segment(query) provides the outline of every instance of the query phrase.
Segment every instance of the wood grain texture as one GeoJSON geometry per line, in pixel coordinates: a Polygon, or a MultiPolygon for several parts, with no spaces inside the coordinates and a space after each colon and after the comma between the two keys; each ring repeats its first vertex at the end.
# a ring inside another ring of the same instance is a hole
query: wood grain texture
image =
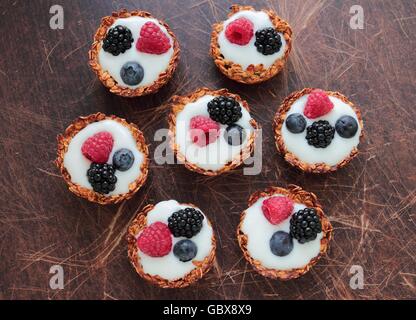
{"type": "Polygon", "coordinates": [[[0,60],[0,150],[2,157],[0,175],[0,299],[208,299],[393,299],[416,298],[416,273],[415,266],[416,136],[414,96],[416,80],[416,3],[412,0],[299,0],[241,1],[239,3],[275,9],[294,28],[294,46],[287,66],[281,74],[264,84],[251,86],[238,84],[222,76],[208,55],[211,24],[224,19],[232,2],[208,0],[182,1],[145,0],[141,1],[79,0],[46,1],[2,0],[0,4],[1,51],[0,60]],[[167,102],[173,94],[186,94],[202,86],[217,88],[226,87],[248,101],[254,117],[263,127],[263,168],[260,176],[244,176],[240,169],[219,177],[205,177],[189,171],[180,165],[158,166],[152,158],[148,183],[131,200],[116,206],[103,207],[78,198],[69,192],[53,163],[56,152],[56,137],[78,116],[99,112],[117,115],[137,124],[146,136],[152,154],[157,144],[152,138],[156,129],[166,127],[167,102]],[[236,241],[235,230],[250,193],[272,185],[286,187],[291,182],[318,195],[334,227],[334,237],[330,251],[309,273],[297,280],[286,282],[273,281],[259,276],[245,261],[236,241]],[[144,205],[171,198],[197,204],[211,218],[218,241],[218,260],[212,271],[197,284],[185,289],[165,290],[154,287],[138,277],[127,259],[126,230],[136,211],[144,205]],[[278,155],[274,145],[271,120],[279,104],[290,92],[309,86],[342,92],[361,107],[366,130],[365,142],[361,146],[361,154],[347,167],[333,174],[320,176],[304,174],[292,168],[278,155]],[[108,93],[88,67],[88,50],[101,17],[122,8],[146,10],[167,22],[178,37],[182,50],[181,61],[172,81],[156,95],[134,99],[124,99],[108,93]],[[49,29],[49,7],[57,2],[64,6],[65,14],[65,29],[56,31],[49,29]],[[49,267],[61,263],[65,272],[65,289],[57,292],[49,288],[49,267]],[[365,289],[353,291],[349,286],[349,270],[352,265],[362,265],[365,273],[365,289]],[[365,15],[365,30],[351,30],[349,8],[355,4],[363,5],[365,15]]]}

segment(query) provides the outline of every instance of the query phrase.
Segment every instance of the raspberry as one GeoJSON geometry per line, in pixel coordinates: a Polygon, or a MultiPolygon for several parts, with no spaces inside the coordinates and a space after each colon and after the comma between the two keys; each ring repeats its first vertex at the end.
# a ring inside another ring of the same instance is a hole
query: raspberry
{"type": "Polygon", "coordinates": [[[159,26],[154,23],[149,21],[145,23],[141,29],[140,33],[140,37],[137,42],[136,46],[137,50],[145,53],[156,54],[160,55],[168,51],[171,46],[170,41],[166,34],[161,30],[159,26]]]}
{"type": "Polygon", "coordinates": [[[137,244],[140,250],[147,255],[153,257],[162,257],[168,254],[172,247],[172,236],[170,231],[167,225],[161,222],[156,222],[145,228],[138,238],[137,240],[137,244]]]}
{"type": "Polygon", "coordinates": [[[216,141],[219,135],[220,127],[218,123],[207,117],[203,116],[196,116],[191,119],[190,126],[191,130],[190,131],[192,141],[199,146],[203,147],[207,145],[216,141]]]}
{"type": "Polygon", "coordinates": [[[83,144],[81,150],[84,156],[90,160],[95,163],[100,163],[98,164],[106,163],[112,150],[114,141],[112,135],[108,132],[103,131],[96,134],[86,140],[83,144]]]}
{"type": "Polygon", "coordinates": [[[315,89],[309,94],[307,102],[304,111],[304,115],[310,119],[314,119],[322,116],[328,113],[332,110],[334,106],[330,99],[325,91],[319,89],[315,89]]]}
{"type": "Polygon", "coordinates": [[[262,210],[264,215],[270,223],[275,225],[280,223],[289,217],[294,209],[294,205],[292,201],[287,197],[278,196],[274,196],[263,201],[262,210]]]}
{"type": "Polygon", "coordinates": [[[253,27],[253,23],[249,20],[245,18],[239,18],[228,24],[225,31],[225,35],[228,40],[232,43],[239,45],[245,45],[249,43],[254,34],[253,27]]]}

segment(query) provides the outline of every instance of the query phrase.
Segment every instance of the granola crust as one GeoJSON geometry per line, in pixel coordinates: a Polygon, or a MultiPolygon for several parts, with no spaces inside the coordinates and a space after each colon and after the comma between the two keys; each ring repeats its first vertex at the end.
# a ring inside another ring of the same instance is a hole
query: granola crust
{"type": "MultiPolygon", "coordinates": [[[[292,30],[288,23],[282,19],[272,10],[262,10],[269,16],[275,28],[284,35],[284,39],[286,40],[286,48],[283,57],[277,60],[273,65],[266,69],[262,64],[258,65],[251,65],[245,70],[238,64],[224,58],[224,57],[221,53],[218,42],[219,35],[224,27],[224,22],[214,24],[211,36],[210,54],[213,58],[216,65],[223,74],[229,78],[241,83],[252,84],[263,82],[277,75],[283,68],[287,60],[292,47],[292,30]]],[[[251,6],[246,6],[232,5],[228,18],[240,11],[247,10],[256,10],[251,6]]]]}
{"type": "Polygon", "coordinates": [[[301,268],[286,270],[269,269],[263,266],[260,261],[253,259],[248,251],[247,247],[248,237],[241,229],[246,213],[245,211],[242,213],[237,231],[237,236],[238,242],[246,260],[263,276],[275,279],[286,280],[297,278],[308,272],[327,251],[329,247],[329,243],[332,238],[333,230],[331,224],[325,215],[320,204],[319,203],[315,194],[305,191],[301,187],[294,185],[290,185],[287,189],[276,187],[272,187],[268,188],[263,191],[258,191],[251,195],[248,202],[249,207],[251,206],[260,198],[277,194],[281,194],[285,195],[297,203],[301,203],[309,207],[315,208],[318,214],[321,219],[323,236],[321,240],[320,251],[319,255],[314,258],[305,266],[301,268]]]}
{"type": "Polygon", "coordinates": [[[230,93],[227,89],[213,90],[203,87],[186,96],[172,96],[171,101],[172,108],[168,117],[170,145],[178,160],[184,164],[186,168],[192,171],[209,176],[215,176],[234,169],[239,166],[251,155],[254,150],[256,134],[256,130],[260,128],[255,120],[251,118],[250,123],[254,130],[253,131],[245,148],[241,150],[240,154],[222,168],[216,171],[202,169],[195,164],[188,161],[183,154],[179,151],[179,147],[176,143],[176,118],[179,112],[183,110],[186,105],[206,95],[221,96],[225,96],[233,98],[237,101],[248,111],[250,110],[247,102],[238,95],[230,93]]]}
{"type": "MultiPolygon", "coordinates": [[[[128,256],[131,263],[139,275],[146,280],[163,288],[183,288],[188,286],[202,278],[211,268],[215,260],[216,242],[214,234],[212,236],[211,240],[212,246],[209,255],[202,261],[191,261],[196,267],[183,278],[172,281],[167,280],[159,276],[153,276],[145,273],[141,264],[137,246],[136,235],[142,231],[147,225],[147,215],[155,206],[151,204],[144,207],[141,212],[138,213],[128,229],[127,237],[128,245],[128,256]]],[[[196,207],[191,204],[186,204],[187,206],[196,207]]],[[[211,225],[210,221],[208,220],[209,225],[211,225]]]]}
{"type": "MultiPolygon", "coordinates": [[[[309,164],[300,160],[292,153],[288,151],[282,138],[281,129],[284,123],[287,113],[295,101],[301,97],[312,92],[315,88],[306,88],[302,90],[294,92],[286,98],[278,109],[274,119],[274,130],[276,145],[278,150],[284,157],[287,162],[291,165],[298,168],[303,171],[311,173],[322,173],[333,172],[347,165],[352,159],[358,155],[358,149],[354,147],[349,156],[336,165],[330,166],[324,163],[314,164],[309,164]]],[[[327,91],[325,92],[329,95],[335,97],[347,104],[353,109],[357,116],[361,130],[360,140],[364,135],[363,122],[360,109],[339,92],[327,91]]]]}
{"type": "Polygon", "coordinates": [[[148,146],[147,146],[143,135],[136,125],[129,123],[125,120],[112,115],[108,116],[102,113],[97,113],[84,117],[80,117],[73,122],[65,131],[65,132],[57,137],[58,145],[56,164],[68,186],[70,191],[81,197],[93,202],[105,205],[118,203],[124,200],[130,199],[140,188],[145,182],[148,176],[149,156],[148,146]],[[120,195],[106,196],[76,184],[71,181],[71,177],[64,165],[64,157],[68,149],[68,147],[73,137],[80,131],[88,125],[94,122],[98,122],[106,119],[116,121],[129,129],[133,137],[136,141],[137,149],[143,153],[144,159],[140,169],[142,173],[136,180],[129,185],[129,192],[120,195]]]}
{"type": "Polygon", "coordinates": [[[175,35],[170,28],[165,22],[158,20],[160,24],[164,26],[173,40],[173,46],[174,52],[169,63],[167,70],[160,74],[158,79],[150,85],[133,89],[120,87],[110,74],[102,69],[98,58],[102,40],[104,39],[110,26],[119,18],[137,17],[154,18],[151,14],[145,11],[128,11],[124,9],[118,12],[113,12],[111,16],[107,16],[103,18],[101,24],[94,37],[94,41],[89,52],[89,63],[92,69],[97,75],[100,80],[112,93],[126,97],[136,97],[151,94],[156,92],[171,79],[176,68],[179,60],[180,51],[179,44],[175,35]]]}

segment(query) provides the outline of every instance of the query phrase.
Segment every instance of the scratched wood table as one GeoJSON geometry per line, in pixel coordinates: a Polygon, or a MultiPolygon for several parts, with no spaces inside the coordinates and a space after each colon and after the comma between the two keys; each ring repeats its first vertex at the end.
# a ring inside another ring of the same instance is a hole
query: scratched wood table
{"type": "Polygon", "coordinates": [[[294,47],[287,66],[280,75],[261,85],[241,85],[227,79],[218,72],[208,54],[211,24],[224,19],[232,2],[209,0],[183,1],[112,1],[108,0],[46,1],[0,0],[0,107],[0,148],[2,159],[0,171],[0,299],[7,299],[384,299],[416,298],[415,254],[416,110],[414,103],[416,63],[416,3],[412,0],[383,1],[379,0],[328,1],[303,0],[239,1],[258,7],[273,8],[292,25],[294,32],[294,47]],[[159,165],[152,159],[148,183],[131,200],[119,205],[100,206],[78,198],[68,191],[53,162],[56,154],[56,138],[76,117],[100,111],[126,118],[142,129],[153,153],[157,143],[153,138],[155,130],[166,127],[167,102],[173,94],[185,94],[201,86],[230,89],[249,101],[254,116],[263,127],[263,164],[261,175],[243,176],[242,168],[216,178],[210,178],[190,172],[180,165],[159,165]],[[286,282],[273,281],[259,276],[244,260],[235,238],[235,231],[241,211],[246,208],[248,195],[270,185],[284,186],[297,184],[318,195],[335,229],[335,236],[329,252],[313,270],[298,280],[286,282]],[[165,290],[154,287],[137,276],[127,259],[125,232],[136,211],[144,205],[171,198],[198,204],[212,219],[219,244],[216,265],[203,280],[184,290],[165,290]],[[288,166],[275,150],[271,120],[278,105],[290,92],[310,86],[342,91],[362,108],[366,132],[360,155],[347,167],[329,176],[304,174],[288,166]],[[87,55],[92,38],[102,16],[122,8],[146,10],[167,21],[178,37],[182,50],[180,65],[171,82],[157,94],[145,98],[127,99],[110,94],[89,69],[87,55]],[[64,7],[64,30],[51,30],[49,8],[57,2],[64,7]],[[65,286],[63,290],[52,290],[49,285],[50,269],[54,264],[63,266],[65,286]],[[364,11],[364,30],[350,28],[350,7],[359,4],[364,11]],[[364,288],[354,290],[350,287],[351,269],[353,265],[362,266],[364,274],[364,288]]]}

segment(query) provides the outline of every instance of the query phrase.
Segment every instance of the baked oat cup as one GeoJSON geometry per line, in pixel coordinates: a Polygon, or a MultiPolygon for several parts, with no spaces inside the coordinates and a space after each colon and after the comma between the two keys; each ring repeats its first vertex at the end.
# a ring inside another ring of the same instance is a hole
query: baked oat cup
{"type": "Polygon", "coordinates": [[[246,260],[263,276],[275,279],[286,280],[297,278],[308,272],[327,251],[332,237],[332,227],[316,197],[313,193],[308,192],[297,186],[291,185],[288,189],[273,187],[255,193],[250,197],[248,202],[249,208],[242,213],[237,232],[237,238],[246,260]]]}
{"type": "Polygon", "coordinates": [[[131,198],[141,187],[145,183],[148,174],[149,156],[148,149],[143,135],[136,125],[129,123],[125,120],[112,115],[108,117],[101,112],[84,117],[79,117],[62,134],[57,137],[58,145],[56,164],[69,188],[69,190],[78,196],[100,204],[114,204],[131,198]]]}
{"type": "Polygon", "coordinates": [[[201,88],[186,96],[174,96],[171,100],[172,109],[168,117],[170,145],[177,159],[188,169],[209,176],[215,176],[231,170],[241,165],[254,151],[256,132],[259,127],[256,121],[251,117],[248,103],[239,96],[225,89],[213,90],[206,88],[201,88]]]}
{"type": "Polygon", "coordinates": [[[284,157],[287,162],[303,171],[313,173],[324,173],[336,171],[349,163],[358,153],[358,146],[364,135],[363,122],[360,109],[346,97],[339,92],[325,91],[320,89],[307,88],[294,92],[283,101],[274,118],[274,131],[277,149],[284,157]]]}
{"type": "Polygon", "coordinates": [[[136,272],[144,279],[163,288],[181,288],[189,286],[203,277],[211,268],[215,260],[216,241],[211,224],[207,217],[194,204],[181,204],[174,200],[160,202],[155,205],[148,205],[141,210],[133,221],[128,230],[127,238],[128,244],[128,256],[136,272]]]}
{"type": "Polygon", "coordinates": [[[89,64],[100,80],[112,93],[126,97],[137,97],[155,93],[170,80],[178,64],[180,51],[177,38],[166,23],[155,18],[150,13],[143,11],[133,11],[121,10],[103,18],[101,24],[94,37],[94,41],[89,52],[89,64]]]}
{"type": "Polygon", "coordinates": [[[252,6],[245,6],[233,5],[226,21],[214,24],[211,39],[210,53],[220,71],[227,77],[240,83],[251,84],[259,83],[267,80],[277,75],[283,68],[287,60],[292,47],[292,30],[288,23],[279,17],[276,13],[271,10],[266,10],[256,11],[252,6]]]}

